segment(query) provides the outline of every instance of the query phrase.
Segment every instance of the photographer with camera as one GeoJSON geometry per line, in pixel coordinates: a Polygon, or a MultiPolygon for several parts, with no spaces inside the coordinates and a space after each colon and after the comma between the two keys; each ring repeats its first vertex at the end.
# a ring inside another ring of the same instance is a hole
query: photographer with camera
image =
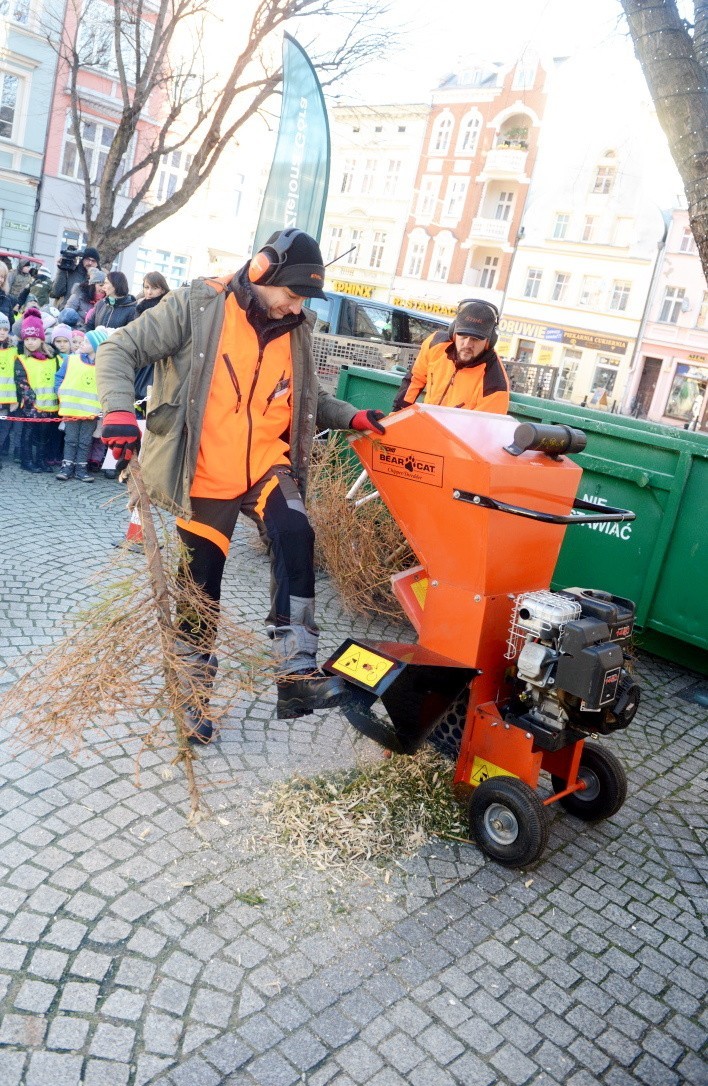
{"type": "Polygon", "coordinates": [[[94,268],[100,268],[100,256],[96,248],[88,247],[81,251],[71,247],[67,247],[61,250],[60,257],[57,265],[58,273],[51,287],[51,297],[56,300],[55,304],[61,309],[64,301],[71,293],[76,284],[88,282],[90,272],[94,268]]]}

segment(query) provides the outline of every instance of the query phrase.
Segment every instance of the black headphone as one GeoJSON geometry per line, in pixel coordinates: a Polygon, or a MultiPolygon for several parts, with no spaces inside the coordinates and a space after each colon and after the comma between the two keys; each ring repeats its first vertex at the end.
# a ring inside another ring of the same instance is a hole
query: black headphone
{"type": "MultiPolygon", "coordinates": [[[[491,349],[496,345],[498,338],[498,328],[500,317],[499,309],[490,302],[486,300],[474,298],[468,298],[462,300],[457,307],[457,313],[459,314],[462,308],[472,303],[484,305],[490,310],[494,318],[495,324],[494,328],[489,338],[489,345],[491,349]]],[[[449,326],[448,333],[450,339],[454,339],[456,322],[454,319],[449,326]]]]}
{"type": "Polygon", "coordinates": [[[272,239],[265,243],[263,247],[254,255],[249,265],[248,277],[251,282],[261,285],[268,285],[287,261],[287,255],[295,240],[304,232],[296,228],[289,228],[282,231],[272,239]]]}

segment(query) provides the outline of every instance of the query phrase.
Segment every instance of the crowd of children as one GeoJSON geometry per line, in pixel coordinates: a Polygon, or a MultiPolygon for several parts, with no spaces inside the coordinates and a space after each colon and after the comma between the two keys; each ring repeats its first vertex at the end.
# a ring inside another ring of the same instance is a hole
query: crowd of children
{"type": "MultiPolygon", "coordinates": [[[[49,306],[42,310],[29,303],[13,322],[0,310],[0,453],[19,461],[21,468],[30,473],[54,473],[57,480],[91,482],[104,461],[105,449],[100,441],[101,413],[95,379],[95,354],[98,347],[125,318],[124,312],[113,322],[113,304],[108,308],[105,326],[92,327],[92,312],[84,307],[90,298],[79,298],[78,294],[69,298],[61,311],[49,306]]],[[[144,281],[144,305],[133,303],[132,318],[159,300],[170,289],[160,273],[149,272],[144,281]]],[[[117,292],[106,291],[104,297],[123,300],[122,273],[108,273],[120,277],[117,292]]],[[[136,400],[144,396],[143,381],[140,390],[136,387],[136,400]]]]}

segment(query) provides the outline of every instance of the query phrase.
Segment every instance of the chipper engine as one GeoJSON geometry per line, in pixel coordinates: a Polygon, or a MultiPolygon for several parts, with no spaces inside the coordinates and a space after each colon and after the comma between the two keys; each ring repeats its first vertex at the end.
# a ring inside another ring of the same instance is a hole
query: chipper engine
{"type": "Polygon", "coordinates": [[[575,586],[558,592],[548,589],[566,528],[601,522],[634,520],[634,513],[575,498],[582,471],[566,454],[584,449],[585,433],[568,426],[521,424],[509,417],[416,404],[387,419],[385,437],[363,436],[351,441],[370,479],[412,547],[420,564],[393,577],[393,590],[418,635],[416,644],[347,639],[324,666],[347,680],[349,697],[342,709],[353,726],[392,752],[411,754],[452,719],[458,719],[454,787],[468,798],[470,835],[484,852],[507,867],[527,866],[540,857],[548,840],[547,806],[557,801],[574,816],[590,821],[613,816],[625,801],[626,777],[620,761],[594,738],[627,727],[637,710],[639,691],[626,665],[634,618],[633,602],[599,590],[575,586]],[[537,789],[542,771],[550,776],[550,794],[542,798],[537,789]]]}

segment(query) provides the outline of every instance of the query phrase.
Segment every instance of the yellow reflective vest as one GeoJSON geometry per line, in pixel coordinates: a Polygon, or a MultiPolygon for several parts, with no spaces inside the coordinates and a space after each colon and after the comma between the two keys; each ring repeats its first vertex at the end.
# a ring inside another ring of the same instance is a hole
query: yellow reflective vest
{"type": "Polygon", "coordinates": [[[0,404],[6,405],[10,404],[14,405],[17,401],[14,374],[14,366],[17,355],[17,349],[13,346],[0,349],[0,404]]]}
{"type": "Polygon", "coordinates": [[[95,418],[102,412],[97,390],[95,365],[84,362],[79,354],[72,354],[68,356],[66,372],[58,391],[59,401],[59,415],[63,417],[76,417],[95,418]]]}
{"type": "Polygon", "coordinates": [[[18,358],[25,370],[28,382],[35,394],[35,407],[39,412],[52,413],[56,412],[58,405],[58,399],[54,390],[54,381],[57,370],[57,364],[55,358],[39,359],[30,356],[19,355],[18,358]]]}

